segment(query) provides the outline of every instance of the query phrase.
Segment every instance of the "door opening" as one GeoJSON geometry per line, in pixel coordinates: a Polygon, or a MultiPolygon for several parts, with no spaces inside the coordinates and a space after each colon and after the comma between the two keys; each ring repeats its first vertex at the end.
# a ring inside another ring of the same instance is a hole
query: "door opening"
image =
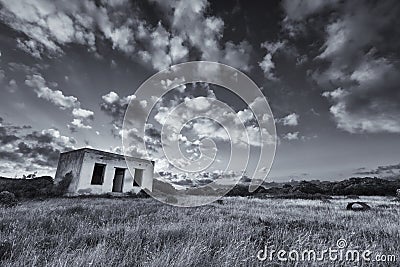
{"type": "Polygon", "coordinates": [[[125,171],[125,169],[123,168],[115,168],[115,172],[113,181],[113,185],[112,192],[122,192],[124,179],[125,171]]]}
{"type": "Polygon", "coordinates": [[[137,187],[141,186],[142,182],[143,174],[143,169],[135,169],[134,179],[133,184],[134,188],[135,186],[137,187]]]}

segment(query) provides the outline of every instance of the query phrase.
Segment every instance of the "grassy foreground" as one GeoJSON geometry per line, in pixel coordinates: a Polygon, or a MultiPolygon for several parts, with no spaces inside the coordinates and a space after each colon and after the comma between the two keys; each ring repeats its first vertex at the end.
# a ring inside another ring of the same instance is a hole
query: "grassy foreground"
{"type": "MultiPolygon", "coordinates": [[[[375,254],[397,254],[397,262],[387,263],[382,266],[398,266],[400,262],[400,202],[394,202],[387,198],[371,197],[361,199],[372,205],[372,210],[364,212],[345,211],[345,206],[349,200],[337,199],[326,202],[315,200],[298,200],[226,198],[221,205],[216,203],[197,208],[180,208],[168,206],[151,199],[106,199],[102,198],[72,199],[63,198],[24,202],[13,208],[0,208],[0,266],[272,266],[270,261],[259,262],[255,254],[266,245],[279,249],[321,249],[335,246],[338,239],[345,238],[350,248],[372,249],[375,254]]],[[[361,264],[345,264],[328,260],[317,263],[303,262],[296,266],[356,266],[361,264]]],[[[273,266],[294,266],[294,262],[282,263],[275,259],[273,266]]],[[[370,266],[380,266],[376,262],[370,266]]]]}

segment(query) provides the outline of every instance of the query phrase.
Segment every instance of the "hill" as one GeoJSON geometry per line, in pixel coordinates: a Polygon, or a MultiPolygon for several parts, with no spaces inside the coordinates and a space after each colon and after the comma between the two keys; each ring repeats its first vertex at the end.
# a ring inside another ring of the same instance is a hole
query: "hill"
{"type": "Polygon", "coordinates": [[[8,191],[14,193],[16,197],[21,198],[30,198],[48,196],[53,188],[53,178],[49,176],[43,176],[39,177],[30,179],[16,179],[10,178],[0,177],[0,191],[8,191]]]}

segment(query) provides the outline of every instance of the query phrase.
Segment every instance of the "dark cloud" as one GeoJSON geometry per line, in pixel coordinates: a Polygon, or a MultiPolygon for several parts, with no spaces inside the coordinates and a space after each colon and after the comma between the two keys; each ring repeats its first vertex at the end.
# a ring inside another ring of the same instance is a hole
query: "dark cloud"
{"type": "MultiPolygon", "coordinates": [[[[313,77],[325,90],[333,87],[334,91],[325,91],[324,96],[328,97],[333,104],[330,110],[339,128],[352,133],[361,132],[400,132],[400,121],[396,118],[400,117],[400,94],[398,88],[400,81],[400,66],[395,58],[399,56],[398,51],[386,43],[393,36],[399,36],[399,24],[398,20],[399,6],[392,1],[378,2],[349,2],[344,4],[342,13],[325,27],[326,37],[322,52],[316,59],[328,63],[327,67],[314,72],[313,77]]],[[[400,45],[399,38],[391,40],[400,45]]]]}
{"type": "Polygon", "coordinates": [[[26,139],[38,142],[39,143],[45,144],[46,143],[50,143],[52,142],[54,137],[49,133],[40,133],[36,131],[33,131],[33,132],[26,135],[26,139]]]}
{"type": "Polygon", "coordinates": [[[145,138],[146,148],[150,149],[153,152],[158,152],[158,150],[162,147],[161,138],[161,132],[153,126],[151,124],[147,124],[145,130],[145,138]]]}
{"type": "Polygon", "coordinates": [[[399,172],[400,168],[400,162],[399,164],[387,165],[383,166],[379,166],[375,169],[366,171],[365,168],[360,168],[353,174],[360,175],[380,175],[395,174],[395,170],[399,172]]]}
{"type": "Polygon", "coordinates": [[[73,145],[76,144],[76,140],[70,137],[62,136],[59,131],[55,129],[51,129],[40,131],[28,131],[32,128],[29,126],[19,126],[7,124],[0,126],[0,159],[3,163],[2,171],[6,171],[8,167],[8,172],[15,171],[22,171],[21,168],[25,168],[25,170],[32,169],[40,170],[42,168],[55,168],[57,164],[59,153],[62,152],[74,149],[73,145]],[[14,170],[13,168],[18,168],[14,170]]]}
{"type": "Polygon", "coordinates": [[[281,3],[286,13],[288,19],[296,21],[300,21],[303,20],[309,16],[314,14],[320,12],[329,7],[335,6],[340,0],[316,0],[312,1],[298,0],[285,0],[281,3]]]}
{"type": "Polygon", "coordinates": [[[22,162],[24,161],[19,154],[11,151],[0,151],[0,159],[5,161],[18,162],[22,162]]]}
{"type": "Polygon", "coordinates": [[[11,143],[19,139],[20,138],[15,135],[10,133],[6,127],[2,126],[0,126],[0,143],[4,145],[7,144],[11,143]]]}

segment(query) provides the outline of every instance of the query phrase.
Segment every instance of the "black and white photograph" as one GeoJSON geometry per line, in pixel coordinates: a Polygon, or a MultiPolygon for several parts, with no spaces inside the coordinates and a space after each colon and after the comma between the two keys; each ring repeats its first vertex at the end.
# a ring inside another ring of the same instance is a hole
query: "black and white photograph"
{"type": "Polygon", "coordinates": [[[393,0],[287,0],[255,1],[233,0],[0,0],[0,267],[52,266],[286,266],[400,266],[400,2],[393,0]]]}

